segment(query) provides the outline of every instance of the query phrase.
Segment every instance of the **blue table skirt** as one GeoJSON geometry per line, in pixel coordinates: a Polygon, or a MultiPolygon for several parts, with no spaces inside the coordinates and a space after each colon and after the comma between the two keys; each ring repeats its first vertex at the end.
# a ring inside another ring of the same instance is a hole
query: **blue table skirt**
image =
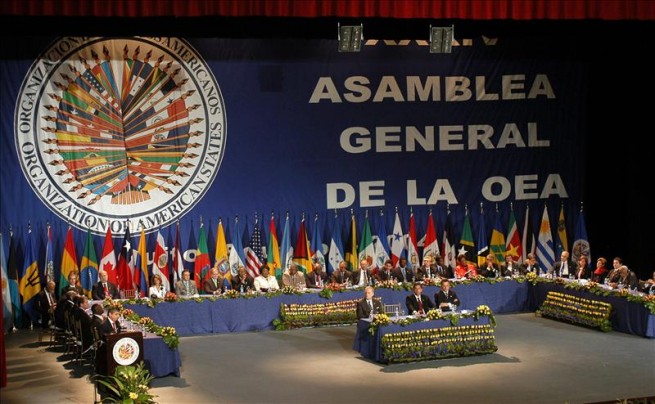
{"type": "MultiPolygon", "coordinates": [[[[391,333],[397,333],[410,331],[451,327],[452,325],[449,320],[444,319],[418,322],[413,323],[403,326],[396,324],[390,324],[385,326],[379,327],[373,335],[369,332],[370,326],[370,322],[367,318],[358,321],[356,334],[353,347],[354,350],[359,352],[364,358],[376,361],[381,363],[385,362],[382,352],[381,340],[384,335],[391,333]]],[[[457,327],[462,326],[485,324],[489,324],[489,317],[483,316],[477,321],[473,318],[460,318],[457,327]]]]}
{"type": "Polygon", "coordinates": [[[179,377],[180,375],[179,369],[181,365],[180,353],[178,349],[172,350],[167,346],[161,337],[151,334],[146,334],[143,341],[144,345],[144,360],[146,368],[150,370],[152,376],[157,378],[172,375],[179,377]]]}
{"type": "MultiPolygon", "coordinates": [[[[334,293],[332,299],[321,298],[317,293],[307,293],[300,295],[282,295],[269,298],[261,296],[253,298],[221,299],[214,302],[207,300],[197,302],[193,300],[174,303],[162,302],[151,308],[145,305],[126,305],[141,316],[148,316],[158,325],[175,327],[179,336],[215,333],[241,332],[273,329],[272,321],[280,316],[280,304],[315,304],[363,298],[363,290],[334,293]]],[[[460,308],[474,310],[478,305],[487,304],[495,314],[529,311],[529,284],[507,281],[494,284],[482,283],[474,283],[467,285],[456,285],[453,289],[458,295],[462,303],[460,308]]],[[[405,308],[405,298],[412,292],[403,290],[399,291],[383,288],[375,289],[376,296],[381,297],[384,304],[400,303],[405,308]]],[[[433,286],[426,286],[423,291],[433,300],[438,288],[433,286]]]]}
{"type": "Polygon", "coordinates": [[[533,305],[532,310],[538,309],[545,300],[548,292],[553,291],[580,297],[592,300],[596,300],[606,302],[612,305],[612,313],[610,318],[613,330],[655,339],[655,316],[642,304],[628,301],[625,297],[613,296],[599,296],[586,291],[570,289],[565,288],[564,286],[552,283],[539,283],[533,287],[533,305]]]}

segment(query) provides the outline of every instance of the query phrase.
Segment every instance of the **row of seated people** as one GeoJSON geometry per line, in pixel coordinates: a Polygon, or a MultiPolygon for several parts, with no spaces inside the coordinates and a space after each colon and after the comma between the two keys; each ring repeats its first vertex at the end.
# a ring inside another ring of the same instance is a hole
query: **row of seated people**
{"type": "MultiPolygon", "coordinates": [[[[450,289],[450,280],[443,278],[440,284],[440,290],[434,294],[434,304],[428,295],[423,294],[423,287],[421,283],[417,282],[413,283],[413,293],[406,297],[405,302],[408,314],[413,315],[424,315],[431,309],[438,308],[444,311],[451,310],[452,307],[459,307],[461,302],[456,293],[450,289]]],[[[359,319],[366,318],[370,318],[377,314],[384,313],[382,300],[378,298],[374,298],[374,288],[368,285],[364,290],[364,297],[357,302],[357,316],[359,319]]]]}

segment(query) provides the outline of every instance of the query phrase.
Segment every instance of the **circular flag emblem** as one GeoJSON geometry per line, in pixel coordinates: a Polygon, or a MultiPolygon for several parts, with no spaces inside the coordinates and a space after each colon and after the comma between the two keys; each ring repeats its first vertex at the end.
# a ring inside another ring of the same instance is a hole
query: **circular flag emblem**
{"type": "Polygon", "coordinates": [[[112,353],[112,355],[116,363],[123,366],[127,366],[132,364],[139,358],[140,349],[138,344],[133,338],[125,337],[118,340],[115,344],[112,353]]]}
{"type": "Polygon", "coordinates": [[[168,225],[188,212],[205,194],[218,172],[224,153],[226,138],[226,120],[223,97],[210,69],[199,54],[184,40],[177,38],[138,38],[116,39],[67,37],[57,40],[33,63],[21,87],[15,113],[15,132],[16,148],[24,175],[37,195],[53,212],[80,229],[88,229],[97,234],[104,234],[109,226],[114,234],[122,232],[127,222],[135,229],[139,224],[150,230],[168,225]]]}

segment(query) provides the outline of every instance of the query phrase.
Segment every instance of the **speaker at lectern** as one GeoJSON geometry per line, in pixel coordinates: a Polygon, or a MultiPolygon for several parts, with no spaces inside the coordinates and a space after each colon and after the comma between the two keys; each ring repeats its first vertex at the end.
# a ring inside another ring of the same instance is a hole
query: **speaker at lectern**
{"type": "Polygon", "coordinates": [[[103,375],[113,375],[117,366],[134,366],[143,361],[143,336],[141,332],[121,332],[113,334],[106,334],[104,338],[104,343],[98,350],[96,358],[96,373],[103,375]]]}

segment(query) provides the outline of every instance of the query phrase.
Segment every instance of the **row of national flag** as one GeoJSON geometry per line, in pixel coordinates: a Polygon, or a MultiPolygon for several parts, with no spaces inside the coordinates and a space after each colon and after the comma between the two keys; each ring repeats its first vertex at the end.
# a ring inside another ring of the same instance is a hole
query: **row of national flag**
{"type": "Polygon", "coordinates": [[[242,265],[250,276],[257,277],[263,264],[267,264],[273,275],[280,277],[292,261],[302,272],[311,272],[314,263],[320,262],[330,275],[344,260],[352,270],[365,258],[376,269],[380,269],[389,258],[395,267],[401,258],[407,259],[409,266],[420,265],[423,257],[441,255],[445,265],[454,266],[457,254],[465,254],[470,264],[481,264],[490,252],[501,264],[509,253],[517,263],[525,260],[528,253],[535,253],[542,268],[550,268],[563,250],[571,249],[574,260],[581,254],[589,255],[589,247],[582,209],[577,216],[573,246],[568,243],[563,206],[560,211],[554,239],[546,205],[537,232],[533,231],[530,209],[526,207],[523,226],[519,226],[512,208],[505,228],[497,211],[491,232],[486,231],[485,213],[481,209],[475,238],[471,224],[476,218],[466,210],[459,239],[454,235],[452,214],[448,209],[443,226],[437,226],[431,210],[427,217],[424,233],[418,234],[414,213],[410,211],[409,222],[404,231],[398,211],[394,214],[392,232],[387,232],[386,219],[382,210],[376,220],[366,214],[359,234],[355,215],[351,212],[346,242],[342,242],[341,220],[335,214],[330,231],[322,226],[317,214],[310,228],[303,214],[297,233],[293,233],[288,214],[284,217],[280,239],[274,215],[271,215],[267,233],[256,217],[250,236],[246,225],[243,232],[238,217],[234,219],[231,235],[220,218],[216,229],[214,255],[210,257],[208,230],[201,222],[196,245],[183,249],[177,224],[173,246],[167,244],[160,230],[156,231],[154,248],[147,249],[148,241],[142,228],[136,245],[127,227],[119,249],[115,250],[111,229],[107,229],[101,254],[98,258],[91,233],[87,231],[81,261],[77,259],[72,228],[68,228],[58,272],[53,257],[53,237],[51,229],[47,227],[44,268],[39,271],[31,229],[27,233],[22,260],[18,257],[13,235],[9,237],[9,253],[5,256],[5,243],[0,243],[2,274],[2,291],[5,325],[21,324],[20,319],[24,312],[34,321],[38,318],[33,302],[48,280],[56,282],[59,294],[68,284],[69,274],[79,272],[79,283],[88,297],[98,278],[98,270],[107,271],[108,279],[122,290],[134,290],[137,295],[146,296],[152,274],[158,274],[169,291],[187,266],[199,288],[213,266],[217,267],[224,277],[232,278],[242,265]]]}

